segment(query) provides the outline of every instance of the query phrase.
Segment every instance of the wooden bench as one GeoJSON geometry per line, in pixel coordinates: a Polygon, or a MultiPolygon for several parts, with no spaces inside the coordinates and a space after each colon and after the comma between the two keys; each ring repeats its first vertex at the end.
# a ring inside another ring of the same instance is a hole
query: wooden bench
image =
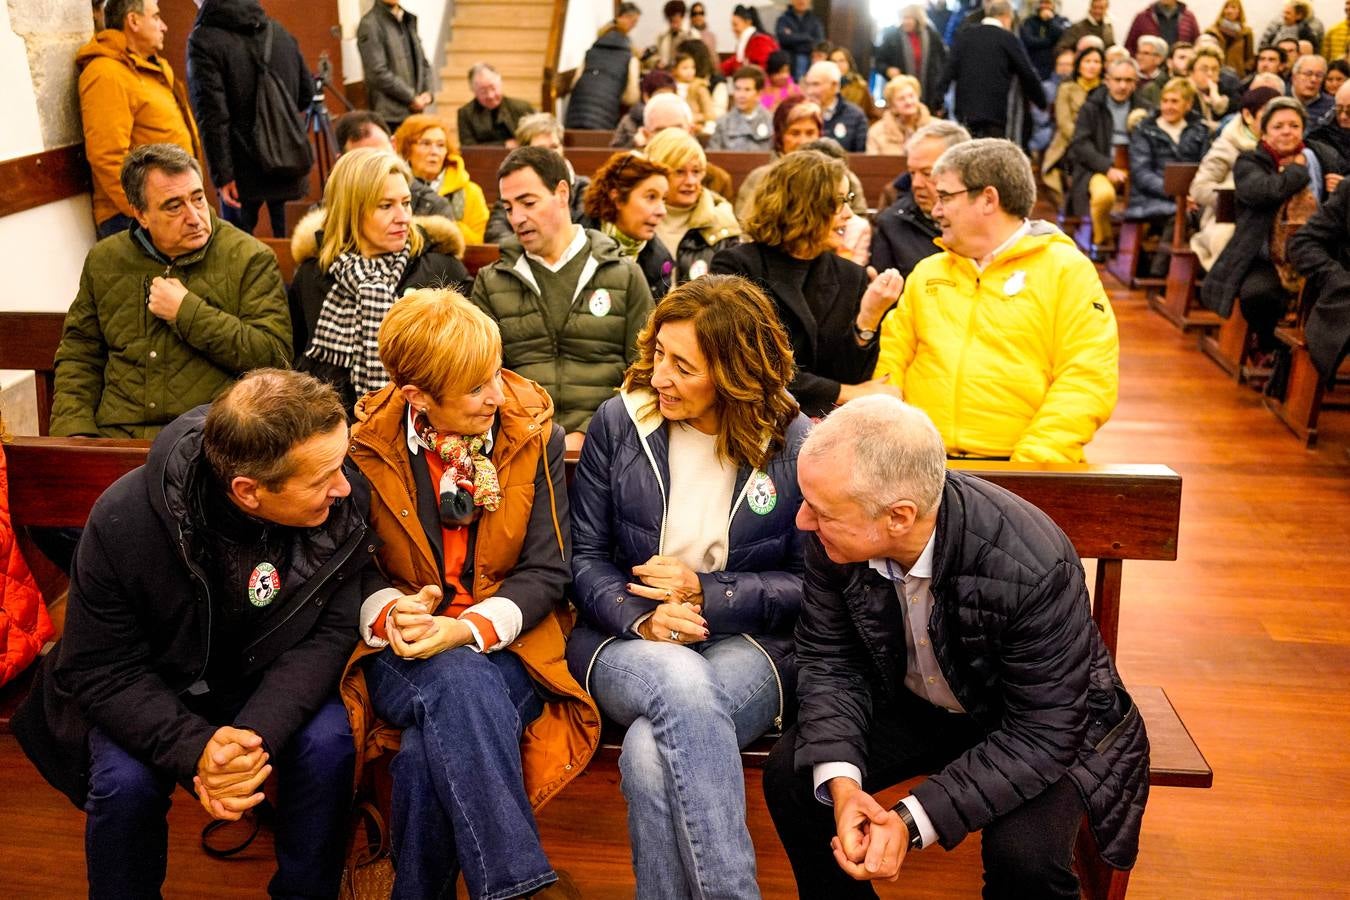
{"type": "Polygon", "coordinates": [[[614,132],[610,130],[595,130],[569,129],[564,132],[563,146],[568,149],[585,147],[594,148],[608,148],[613,140],[614,132]]]}
{"type": "MultiPolygon", "coordinates": [[[[1276,328],[1276,338],[1284,345],[1289,356],[1289,371],[1282,396],[1264,396],[1264,405],[1309,449],[1316,444],[1320,414],[1323,407],[1341,409],[1350,408],[1350,403],[1343,395],[1328,399],[1327,394],[1331,387],[1314,366],[1308,350],[1305,331],[1308,316],[1315,298],[1305,289],[1300,297],[1296,321],[1276,328]]],[[[1333,381],[1350,380],[1350,372],[1344,368],[1333,381]]]]}
{"type": "Polygon", "coordinates": [[[269,238],[259,238],[276,256],[284,283],[289,286],[293,279],[298,266],[293,257],[290,240],[286,238],[269,238]]]}
{"type": "Polygon", "coordinates": [[[1190,187],[1200,165],[1196,163],[1168,163],[1164,170],[1164,187],[1169,196],[1173,197],[1177,207],[1175,216],[1169,266],[1165,284],[1161,290],[1148,292],[1148,301],[1151,308],[1183,332],[1199,328],[1217,328],[1222,320],[1212,311],[1200,306],[1198,294],[1198,279],[1200,268],[1197,256],[1190,247],[1187,208],[1190,187]]]}
{"type": "MultiPolygon", "coordinates": [[[[1264,378],[1268,372],[1247,367],[1250,328],[1241,311],[1240,304],[1235,297],[1230,315],[1226,320],[1222,320],[1217,331],[1201,331],[1199,339],[1199,349],[1220,367],[1227,375],[1238,383],[1264,378]]],[[[1236,210],[1235,188],[1222,188],[1217,191],[1218,201],[1218,222],[1234,222],[1236,210]]]]}
{"type": "MultiPolygon", "coordinates": [[[[1092,613],[1109,651],[1115,656],[1118,640],[1124,560],[1176,560],[1182,483],[1180,476],[1163,465],[1113,466],[952,462],[953,467],[1000,485],[1041,508],[1067,533],[1081,557],[1097,561],[1092,591],[1092,613]]],[[[82,525],[99,494],[118,477],[145,462],[148,442],[67,438],[20,438],[5,446],[10,473],[11,511],[16,527],[82,525]]],[[[1131,684],[1129,688],[1144,717],[1152,746],[1150,777],[1152,785],[1204,788],[1212,785],[1212,771],[1161,688],[1131,684]]],[[[1123,897],[1130,873],[1113,870],[1098,861],[1089,836],[1080,836],[1079,856],[1085,892],[1091,897],[1123,897]]],[[[23,679],[0,691],[0,708],[12,709],[26,687],[23,679]]],[[[593,764],[604,766],[616,763],[618,750],[612,733],[593,764]]],[[[762,741],[745,755],[747,766],[762,766],[770,745],[762,741]]],[[[8,716],[0,712],[0,731],[7,729],[8,716]]],[[[569,476],[577,455],[568,454],[569,476]]]]}
{"type": "Polygon", "coordinates": [[[60,343],[66,313],[48,312],[0,312],[0,369],[35,371],[35,381],[39,435],[49,434],[51,411],[54,398],[55,355],[60,343]]]}

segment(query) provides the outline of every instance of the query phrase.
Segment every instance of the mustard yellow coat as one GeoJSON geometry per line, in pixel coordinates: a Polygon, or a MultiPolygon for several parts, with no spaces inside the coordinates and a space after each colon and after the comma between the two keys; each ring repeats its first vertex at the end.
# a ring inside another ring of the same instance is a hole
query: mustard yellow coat
{"type": "Polygon", "coordinates": [[[978,273],[972,260],[944,251],[920,261],[905,284],[899,304],[882,320],[877,377],[889,374],[908,402],[925,410],[935,423],[951,455],[1010,458],[1015,461],[1083,462],[1083,447],[1110,415],[1117,401],[1119,344],[1115,316],[1094,266],[1060,230],[1045,222],[1032,222],[1032,231],[996,258],[983,273],[978,273]]]}

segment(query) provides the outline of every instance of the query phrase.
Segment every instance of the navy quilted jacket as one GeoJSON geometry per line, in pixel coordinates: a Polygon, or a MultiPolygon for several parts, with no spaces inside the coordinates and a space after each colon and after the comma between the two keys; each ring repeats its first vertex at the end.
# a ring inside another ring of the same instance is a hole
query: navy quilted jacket
{"type": "MultiPolygon", "coordinates": [[[[581,616],[568,642],[567,659],[574,677],[587,689],[590,666],[602,645],[612,639],[638,639],[632,629],[635,622],[659,604],[626,592],[632,569],[660,552],[667,505],[678,500],[669,496],[668,446],[664,421],[657,412],[641,415],[644,392],[606,400],[592,420],[570,490],[573,548],[574,601],[581,616]]],[[[705,600],[702,612],[713,635],[748,634],[770,655],[784,690],[785,705],[790,705],[796,690],[792,635],[802,595],[802,535],[794,524],[801,497],[796,478],[796,454],[810,424],[801,414],[789,427],[784,446],[765,468],[776,491],[776,502],[765,515],[755,513],[744,490],[752,473],[744,467],[738,472],[729,526],[729,552],[725,571],[699,574],[705,600]]]]}
{"type": "MultiPolygon", "coordinates": [[[[998,486],[957,472],[948,472],[938,517],[932,585],[935,601],[929,628],[938,662],[956,697],[987,734],[985,740],[912,789],[947,849],[1036,796],[1068,773],[1079,787],[1104,860],[1120,869],[1133,866],[1148,788],[1148,742],[1141,717],[1123,686],[1091,616],[1083,569],[1069,540],[1043,513],[998,486]]],[[[866,774],[866,738],[874,711],[905,689],[906,641],[893,584],[863,563],[841,566],[830,561],[814,536],[806,544],[807,575],[796,638],[799,669],[800,732],[795,761],[798,769],[829,761],[851,762],[866,774]]]]}

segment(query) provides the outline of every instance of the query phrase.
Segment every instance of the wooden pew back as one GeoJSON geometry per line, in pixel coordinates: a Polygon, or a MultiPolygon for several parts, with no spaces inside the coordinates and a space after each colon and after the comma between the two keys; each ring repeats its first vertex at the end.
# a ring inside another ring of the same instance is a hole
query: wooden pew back
{"type": "Polygon", "coordinates": [[[39,434],[49,434],[51,412],[54,396],[55,354],[59,346],[65,321],[65,313],[49,312],[0,312],[0,369],[31,370],[35,372],[39,434]]]}

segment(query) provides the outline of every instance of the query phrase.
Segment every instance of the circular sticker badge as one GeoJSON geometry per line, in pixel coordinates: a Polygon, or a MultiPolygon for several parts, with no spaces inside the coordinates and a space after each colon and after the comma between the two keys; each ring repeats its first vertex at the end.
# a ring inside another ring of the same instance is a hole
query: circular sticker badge
{"type": "Polygon", "coordinates": [[[268,606],[276,597],[280,590],[281,584],[279,575],[275,567],[266,561],[257,565],[252,572],[248,582],[248,598],[251,604],[260,608],[268,606]]]}
{"type": "Polygon", "coordinates": [[[769,126],[762,122],[756,127],[756,135],[759,140],[766,140],[769,136],[769,126]]]}
{"type": "Polygon", "coordinates": [[[700,259],[694,261],[690,267],[689,274],[690,280],[694,280],[706,275],[709,269],[709,264],[704,260],[700,259]]]}
{"type": "Polygon", "coordinates": [[[776,487],[766,472],[756,471],[751,477],[747,495],[747,500],[752,511],[761,516],[767,515],[776,507],[777,499],[776,487]]]}
{"type": "Polygon", "coordinates": [[[844,123],[841,122],[836,124],[833,130],[833,134],[837,139],[841,140],[847,135],[847,129],[844,123]]]}
{"type": "Polygon", "coordinates": [[[594,317],[604,317],[610,312],[612,305],[610,295],[607,290],[602,288],[594,291],[589,301],[589,310],[594,317]]]}

